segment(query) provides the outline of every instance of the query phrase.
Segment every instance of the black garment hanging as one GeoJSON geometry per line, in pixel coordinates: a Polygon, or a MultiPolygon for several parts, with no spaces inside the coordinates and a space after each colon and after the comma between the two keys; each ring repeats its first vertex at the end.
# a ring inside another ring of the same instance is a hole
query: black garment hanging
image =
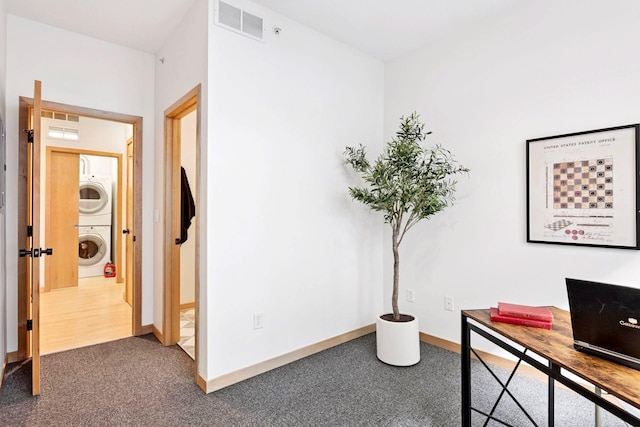
{"type": "Polygon", "coordinates": [[[188,233],[187,231],[191,224],[191,220],[195,215],[195,205],[190,188],[184,167],[181,167],[181,229],[180,244],[184,243],[188,237],[188,233]]]}

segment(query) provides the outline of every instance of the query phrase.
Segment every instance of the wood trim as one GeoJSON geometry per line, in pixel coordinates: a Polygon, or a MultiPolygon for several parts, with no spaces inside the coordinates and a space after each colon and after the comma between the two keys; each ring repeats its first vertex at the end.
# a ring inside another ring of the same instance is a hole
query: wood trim
{"type": "Polygon", "coordinates": [[[207,381],[198,374],[196,374],[196,383],[199,388],[206,393],[207,393],[207,381]]]}
{"type": "MultiPolygon", "coordinates": [[[[481,350],[475,349],[475,352],[479,354],[482,359],[487,363],[509,371],[513,370],[517,362],[513,360],[501,357],[481,350]]],[[[446,350],[460,354],[461,350],[460,344],[437,337],[421,332],[420,333],[420,340],[424,342],[446,350]]],[[[518,368],[518,373],[542,382],[547,383],[549,377],[533,367],[522,363],[518,368]]],[[[556,381],[555,384],[568,390],[568,388],[556,381]]],[[[472,352],[471,356],[474,360],[478,358],[472,352]]]]}
{"type": "Polygon", "coordinates": [[[363,336],[375,332],[375,323],[319,342],[257,364],[207,381],[205,392],[208,393],[213,392],[258,375],[285,365],[306,357],[363,336]]]}
{"type": "MultiPolygon", "coordinates": [[[[375,332],[375,324],[364,327],[314,344],[257,364],[207,381],[198,376],[196,380],[199,387],[207,394],[221,389],[303,358],[368,334],[375,332]]],[[[421,332],[419,336],[421,341],[452,352],[460,354],[460,344],[421,332]]],[[[475,350],[487,363],[511,371],[517,362],[479,350],[475,350]]],[[[531,366],[521,364],[517,372],[545,383],[549,378],[531,366]]]]}
{"type": "Polygon", "coordinates": [[[142,230],[142,194],[143,150],[142,144],[143,138],[143,121],[142,117],[136,117],[133,123],[133,149],[134,183],[133,208],[134,206],[133,245],[133,286],[132,293],[133,305],[132,334],[135,336],[142,335],[142,243],[143,239],[142,230]]]}
{"type": "MultiPolygon", "coordinates": [[[[18,148],[19,155],[18,168],[18,194],[17,207],[18,211],[17,226],[17,241],[18,249],[26,249],[28,244],[27,231],[27,216],[28,156],[27,152],[28,146],[26,129],[30,128],[31,107],[33,103],[33,99],[29,104],[29,98],[19,97],[19,117],[18,148]]],[[[27,328],[27,319],[30,305],[29,300],[30,291],[28,279],[27,257],[17,257],[17,350],[15,354],[15,361],[27,359],[30,351],[27,328]]]]}
{"type": "MultiPolygon", "coordinates": [[[[420,340],[424,342],[446,350],[460,354],[461,350],[460,344],[437,337],[421,332],[420,333],[420,340]]],[[[486,363],[508,370],[512,370],[517,362],[513,360],[508,359],[489,353],[476,349],[475,350],[482,358],[486,363]]],[[[524,374],[532,378],[546,382],[548,378],[545,374],[540,373],[537,369],[527,365],[521,364],[518,370],[519,373],[524,374]]],[[[474,354],[472,354],[471,358],[476,358],[474,354]]]]}
{"type": "Polygon", "coordinates": [[[180,311],[189,309],[194,308],[195,308],[196,305],[195,302],[190,302],[188,303],[180,304],[180,311]]]}
{"type": "Polygon", "coordinates": [[[9,364],[19,362],[27,359],[23,355],[22,357],[20,352],[19,351],[15,351],[13,352],[8,352],[7,355],[7,363],[9,364]]]}
{"type": "Polygon", "coordinates": [[[0,374],[0,396],[2,396],[3,390],[3,388],[5,381],[6,368],[8,364],[8,354],[6,354],[2,365],[2,370],[0,374]]]}
{"type": "MultiPolygon", "coordinates": [[[[199,166],[200,140],[200,120],[198,107],[200,100],[201,85],[197,85],[168,108],[165,112],[165,151],[164,174],[164,232],[163,309],[163,323],[164,345],[175,345],[179,339],[180,281],[180,254],[179,247],[175,243],[175,237],[179,236],[180,226],[180,192],[175,190],[180,188],[180,164],[175,162],[180,153],[180,134],[179,119],[194,111],[198,113],[196,137],[197,162],[199,166]]],[[[196,262],[196,281],[195,285],[196,303],[196,318],[199,318],[197,304],[199,289],[199,263],[196,262]]],[[[196,231],[196,259],[199,260],[199,233],[196,231]]],[[[198,349],[198,322],[196,322],[196,366],[198,349]]],[[[196,182],[196,203],[198,203],[198,191],[196,182]]],[[[197,173],[199,177],[199,167],[197,173]]]]}
{"type": "Polygon", "coordinates": [[[420,341],[442,348],[453,352],[460,353],[460,344],[427,334],[422,332],[419,333],[420,341]]]}
{"type": "Polygon", "coordinates": [[[156,327],[152,324],[148,324],[150,325],[143,325],[141,329],[142,334],[140,335],[146,335],[152,333],[154,333],[154,328],[156,327]]]}
{"type": "Polygon", "coordinates": [[[157,329],[155,325],[148,325],[144,328],[151,328],[150,332],[153,333],[153,334],[160,343],[164,344],[164,339],[163,335],[161,331],[157,329]]]}
{"type": "MultiPolygon", "coordinates": [[[[32,249],[39,248],[42,241],[40,228],[41,172],[41,111],[42,107],[41,90],[41,81],[35,80],[34,86],[33,133],[32,156],[32,190],[31,211],[32,239],[32,249]]],[[[31,281],[32,285],[31,294],[31,308],[32,328],[31,332],[32,382],[32,395],[36,396],[40,394],[41,371],[40,348],[40,278],[41,266],[39,257],[31,256],[31,262],[32,276],[31,281]]]]}

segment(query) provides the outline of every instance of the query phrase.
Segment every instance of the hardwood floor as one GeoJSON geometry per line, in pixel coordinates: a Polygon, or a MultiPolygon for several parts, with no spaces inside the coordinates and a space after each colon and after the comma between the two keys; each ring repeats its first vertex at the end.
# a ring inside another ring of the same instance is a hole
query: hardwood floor
{"type": "Polygon", "coordinates": [[[132,316],[131,307],[124,301],[125,283],[117,284],[114,278],[92,277],[79,279],[79,286],[59,289],[40,293],[40,329],[40,348],[43,355],[132,336],[132,327],[131,322],[132,316]]]}

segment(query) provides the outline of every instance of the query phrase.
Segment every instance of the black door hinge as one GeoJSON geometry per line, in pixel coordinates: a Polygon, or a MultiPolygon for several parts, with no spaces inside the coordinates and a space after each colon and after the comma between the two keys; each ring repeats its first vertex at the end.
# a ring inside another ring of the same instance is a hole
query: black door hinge
{"type": "Polygon", "coordinates": [[[32,319],[27,319],[27,331],[32,331],[33,329],[33,323],[32,319]]]}
{"type": "Polygon", "coordinates": [[[33,226],[29,225],[27,227],[27,237],[33,237],[33,226]]]}
{"type": "Polygon", "coordinates": [[[29,143],[33,143],[34,141],[34,130],[32,129],[28,129],[30,130],[26,130],[27,134],[27,142],[29,143]]]}

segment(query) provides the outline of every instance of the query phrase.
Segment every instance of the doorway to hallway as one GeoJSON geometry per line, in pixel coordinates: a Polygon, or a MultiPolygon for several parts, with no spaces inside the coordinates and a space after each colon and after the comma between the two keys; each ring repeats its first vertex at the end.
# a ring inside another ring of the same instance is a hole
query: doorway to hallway
{"type": "MultiPolygon", "coordinates": [[[[142,118],[46,101],[42,101],[42,115],[46,118],[65,116],[74,116],[74,120],[85,118],[130,126],[131,158],[130,184],[125,186],[126,178],[122,178],[124,171],[121,155],[114,178],[117,184],[113,193],[117,202],[117,210],[110,225],[101,223],[95,226],[81,221],[77,216],[71,222],[71,230],[67,230],[64,235],[76,242],[72,249],[52,250],[56,256],[73,260],[76,271],[71,292],[65,285],[60,289],[42,292],[41,296],[49,305],[39,310],[40,321],[47,336],[38,341],[52,341],[43,353],[59,351],[142,333],[141,314],[141,234],[142,118]],[[115,265],[127,263],[131,270],[130,279],[125,281],[124,268],[111,281],[105,282],[103,274],[85,267],[83,277],[78,278],[78,263],[82,257],[82,249],[77,242],[84,228],[110,242],[113,250],[109,250],[111,259],[115,265]],[[122,212],[128,204],[134,215],[128,217],[122,212]],[[132,249],[128,252],[123,249],[128,239],[133,242],[132,249]],[[85,315],[79,320],[72,320],[80,315],[85,315]],[[60,336],[61,331],[67,333],[67,337],[60,336]],[[128,233],[122,238],[124,229],[128,233]],[[49,317],[42,320],[42,315],[49,317]],[[64,308],[64,314],[59,313],[64,308]]],[[[92,149],[87,142],[96,139],[78,131],[74,134],[74,126],[54,126],[43,127],[43,138],[71,134],[71,139],[62,138],[53,150],[41,150],[38,146],[38,152],[53,151],[66,152],[76,159],[75,173],[87,172],[87,163],[79,160],[88,152],[99,156],[114,157],[112,151],[92,149]]],[[[21,97],[19,115],[23,124],[33,115],[33,99],[21,97]]],[[[42,199],[53,196],[45,189],[59,178],[55,174],[46,179],[43,174],[36,186],[45,190],[37,195],[42,199]]],[[[123,132],[121,142],[123,152],[127,152],[127,137],[123,132]]],[[[18,354],[30,354],[29,348],[20,349],[20,342],[28,340],[19,340],[18,354]]],[[[19,294],[28,298],[31,292],[19,289],[19,294]]],[[[76,186],[74,196],[77,200],[80,193],[76,186]]],[[[44,238],[41,245],[45,247],[47,243],[44,238]]],[[[47,287],[49,277],[43,281],[47,287]]],[[[46,157],[41,164],[46,164],[46,157]]]]}
{"type": "Polygon", "coordinates": [[[132,336],[132,310],[125,297],[133,285],[125,279],[124,270],[132,260],[125,257],[122,230],[126,228],[126,207],[131,204],[131,195],[125,192],[127,176],[123,167],[123,159],[127,154],[127,143],[133,131],[133,125],[43,109],[41,121],[42,169],[40,189],[46,200],[42,206],[41,223],[47,245],[56,249],[54,255],[44,260],[44,276],[41,281],[41,355],[132,336]]]}
{"type": "MultiPolygon", "coordinates": [[[[198,207],[200,203],[199,197],[200,157],[200,84],[165,111],[165,207],[164,211],[165,233],[164,257],[165,261],[164,286],[163,344],[168,345],[177,344],[194,359],[198,367],[198,328],[199,261],[200,256],[198,207]]],[[[196,369],[196,382],[198,382],[198,369],[196,369]]]]}

